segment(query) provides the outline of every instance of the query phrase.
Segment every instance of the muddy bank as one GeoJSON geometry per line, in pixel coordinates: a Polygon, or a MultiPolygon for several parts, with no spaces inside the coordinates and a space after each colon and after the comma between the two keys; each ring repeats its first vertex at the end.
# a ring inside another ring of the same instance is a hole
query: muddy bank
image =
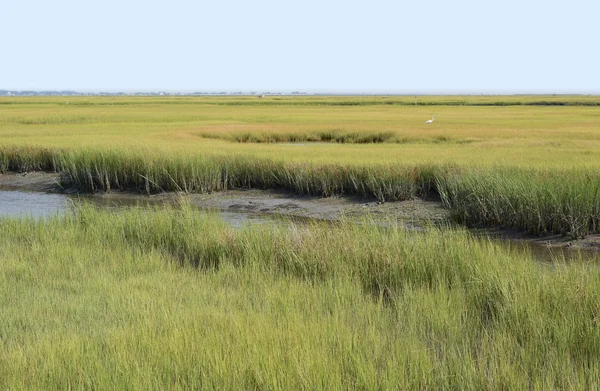
{"type": "Polygon", "coordinates": [[[440,222],[447,221],[449,215],[439,202],[428,200],[414,200],[401,202],[379,203],[375,201],[345,197],[331,197],[327,198],[298,196],[293,193],[269,190],[232,190],[208,194],[164,193],[148,196],[143,196],[130,193],[113,192],[108,194],[97,194],[93,197],[101,197],[105,202],[118,201],[128,199],[132,201],[139,200],[154,203],[176,203],[183,198],[192,205],[204,209],[278,215],[290,217],[335,221],[343,218],[360,220],[366,217],[372,218],[376,221],[398,221],[408,224],[421,225],[427,222],[440,222]]]}
{"type": "MultiPolygon", "coordinates": [[[[300,196],[290,192],[270,190],[232,190],[208,194],[164,193],[149,196],[128,192],[120,192],[85,194],[84,197],[92,199],[95,203],[120,205],[141,202],[145,204],[177,203],[183,198],[192,205],[202,209],[210,209],[228,212],[242,212],[334,221],[344,218],[360,220],[366,217],[381,222],[397,221],[410,227],[421,227],[425,224],[440,224],[449,223],[450,215],[449,211],[443,207],[440,201],[435,199],[425,200],[418,199],[409,201],[381,203],[374,200],[350,197],[331,197],[327,198],[300,196]]],[[[583,239],[575,240],[559,235],[535,236],[513,230],[493,228],[472,228],[475,234],[486,235],[499,240],[520,243],[526,243],[535,247],[555,249],[562,252],[573,250],[589,250],[600,253],[600,235],[590,235],[583,239]]],[[[8,190],[39,191],[55,193],[72,193],[76,190],[61,187],[59,173],[32,172],[30,173],[12,173],[0,174],[0,189],[8,190]]]]}
{"type": "Polygon", "coordinates": [[[7,190],[38,191],[57,193],[68,191],[60,185],[60,174],[56,173],[36,172],[26,172],[24,173],[8,173],[0,174],[0,189],[7,190]]]}

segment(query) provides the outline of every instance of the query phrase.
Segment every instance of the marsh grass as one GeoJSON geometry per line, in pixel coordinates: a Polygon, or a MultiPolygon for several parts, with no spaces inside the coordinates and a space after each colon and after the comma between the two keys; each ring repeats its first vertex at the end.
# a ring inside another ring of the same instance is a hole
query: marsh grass
{"type": "Polygon", "coordinates": [[[459,175],[450,175],[444,180],[438,182],[437,189],[443,201],[457,219],[465,223],[494,225],[508,227],[514,227],[537,234],[552,233],[561,233],[577,239],[591,233],[599,233],[600,223],[600,176],[595,172],[585,169],[576,169],[565,171],[535,171],[520,169],[504,169],[498,168],[494,170],[474,170],[463,172],[459,175]]]}
{"type": "Polygon", "coordinates": [[[23,172],[34,171],[58,171],[58,160],[59,154],[55,151],[50,149],[35,147],[21,147],[17,148],[6,148],[0,149],[0,173],[5,173],[9,171],[23,172]]]}
{"type": "Polygon", "coordinates": [[[490,242],[473,239],[466,231],[430,228],[426,233],[409,232],[395,226],[355,225],[250,226],[238,231],[228,227],[215,216],[200,214],[184,206],[178,209],[136,210],[114,213],[85,207],[68,216],[46,219],[0,219],[0,305],[0,387],[6,389],[63,389],[67,388],[122,389],[357,389],[595,389],[600,379],[599,268],[582,262],[566,264],[557,259],[553,267],[538,266],[528,254],[512,255],[490,242]]]}
{"type": "MultiPolygon", "coordinates": [[[[352,132],[332,129],[327,131],[299,132],[275,132],[271,131],[267,132],[256,131],[252,132],[245,131],[241,132],[200,132],[199,136],[211,139],[221,139],[243,143],[279,143],[328,142],[344,144],[366,144],[389,143],[403,143],[409,140],[405,138],[399,137],[393,132],[370,131],[352,132]]],[[[410,141],[416,142],[419,140],[415,139],[410,141]]]]}
{"type": "Polygon", "coordinates": [[[24,125],[57,125],[80,124],[99,122],[103,121],[102,117],[83,116],[64,115],[60,116],[58,115],[54,115],[56,116],[15,118],[14,120],[10,121],[3,121],[6,123],[12,123],[24,125]]]}
{"type": "Polygon", "coordinates": [[[335,195],[356,195],[366,197],[375,197],[381,201],[391,201],[411,199],[419,194],[426,194],[431,187],[436,170],[431,166],[409,167],[391,165],[342,167],[334,164],[327,165],[288,163],[281,160],[263,159],[240,156],[197,155],[179,156],[153,153],[149,150],[138,152],[113,150],[107,151],[92,149],[66,150],[18,148],[0,150],[0,172],[42,170],[62,172],[63,184],[88,192],[133,189],[148,194],[165,191],[178,191],[206,193],[234,188],[288,189],[301,194],[329,197],[335,195]]]}

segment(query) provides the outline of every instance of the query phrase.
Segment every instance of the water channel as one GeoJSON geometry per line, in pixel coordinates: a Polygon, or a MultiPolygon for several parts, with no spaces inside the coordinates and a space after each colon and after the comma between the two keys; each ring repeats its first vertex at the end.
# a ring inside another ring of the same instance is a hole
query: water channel
{"type": "MultiPolygon", "coordinates": [[[[39,219],[67,213],[75,207],[84,203],[90,203],[102,208],[115,209],[130,207],[149,207],[161,204],[152,200],[142,200],[138,197],[112,197],[108,199],[97,196],[87,196],[8,190],[0,190],[0,218],[7,217],[28,217],[39,219]]],[[[600,260],[599,256],[597,251],[578,251],[567,248],[559,247],[550,248],[534,242],[501,238],[495,238],[494,241],[515,252],[524,251],[530,252],[535,258],[543,262],[549,262],[558,256],[570,260],[582,259],[587,260],[600,260]]],[[[247,224],[261,224],[285,221],[285,217],[276,216],[269,214],[238,211],[220,211],[217,212],[226,223],[235,228],[241,227],[247,224]]]]}
{"type": "MultiPolygon", "coordinates": [[[[116,209],[130,207],[150,207],[154,205],[160,205],[160,202],[136,199],[128,197],[106,199],[96,196],[74,195],[19,191],[10,190],[8,191],[0,190],[0,217],[31,217],[35,219],[39,219],[67,213],[77,206],[87,203],[106,209],[116,209]]],[[[219,211],[219,214],[224,221],[234,227],[240,227],[248,223],[263,223],[275,220],[272,217],[256,213],[219,211]]]]}

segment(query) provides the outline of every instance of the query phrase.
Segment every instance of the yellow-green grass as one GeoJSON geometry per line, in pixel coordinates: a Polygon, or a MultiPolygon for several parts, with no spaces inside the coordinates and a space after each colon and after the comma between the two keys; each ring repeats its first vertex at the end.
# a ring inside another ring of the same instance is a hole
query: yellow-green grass
{"type": "MultiPolygon", "coordinates": [[[[178,152],[211,153],[237,153],[315,162],[376,162],[486,164],[511,164],[548,166],[596,163],[599,159],[600,136],[598,130],[600,107],[572,106],[561,107],[519,106],[497,107],[447,106],[422,107],[385,105],[349,106],[264,105],[260,106],[217,104],[232,102],[222,98],[136,98],[24,98],[3,99],[13,104],[0,105],[0,145],[33,145],[51,147],[95,146],[112,148],[116,146],[138,147],[142,145],[155,149],[178,152]],[[319,134],[355,135],[358,139],[381,134],[391,134],[389,141],[401,143],[390,145],[338,145],[334,143],[301,145],[240,145],[227,141],[246,136],[258,140],[319,139],[319,134]],[[423,122],[433,114],[437,115],[436,121],[427,127],[423,122]],[[206,140],[205,136],[219,138],[206,140]]],[[[288,98],[294,102],[308,98],[288,98]]],[[[255,102],[247,98],[241,102],[255,102]]]]}
{"type": "Polygon", "coordinates": [[[382,201],[400,200],[437,191],[461,220],[517,227],[535,232],[568,232],[576,236],[598,231],[598,170],[600,166],[600,109],[598,97],[422,97],[417,101],[431,106],[408,104],[413,97],[345,97],[217,98],[211,97],[123,98],[2,98],[0,103],[0,170],[48,169],[62,171],[67,179],[85,191],[134,188],[147,192],[166,190],[213,191],[237,187],[282,188],[313,195],[355,194],[376,197],[382,201]],[[377,139],[378,135],[387,135],[383,143],[355,143],[377,139]],[[423,123],[432,113],[438,117],[430,126],[423,123]],[[235,141],[247,136],[247,140],[281,142],[256,143],[235,141]],[[528,105],[541,102],[552,102],[566,106],[528,105]],[[304,140],[323,140],[323,134],[330,141],[317,143],[304,140]]]}
{"type": "Polygon", "coordinates": [[[515,255],[491,243],[474,239],[463,231],[430,229],[423,234],[398,228],[344,223],[335,226],[316,224],[286,228],[252,227],[237,231],[227,227],[214,216],[200,215],[185,207],[181,210],[106,212],[85,208],[70,216],[45,220],[0,220],[0,389],[311,389],[596,389],[600,383],[599,268],[580,262],[566,264],[558,259],[552,267],[536,264],[527,254],[515,255]]]}

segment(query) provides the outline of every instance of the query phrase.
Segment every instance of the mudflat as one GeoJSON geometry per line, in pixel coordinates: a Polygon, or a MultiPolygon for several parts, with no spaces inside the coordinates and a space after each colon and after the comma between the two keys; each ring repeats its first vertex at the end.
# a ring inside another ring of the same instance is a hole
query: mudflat
{"type": "Polygon", "coordinates": [[[9,190],[37,191],[52,192],[65,192],[66,190],[60,184],[60,173],[34,172],[30,172],[18,173],[10,172],[6,173],[0,174],[0,189],[9,190]]]}
{"type": "MultiPolygon", "coordinates": [[[[87,197],[99,198],[106,202],[141,201],[147,203],[177,203],[183,199],[198,208],[234,212],[238,211],[298,218],[307,218],[319,220],[336,221],[343,218],[358,220],[368,218],[380,223],[399,222],[409,227],[418,229],[427,224],[439,224],[450,223],[450,211],[444,208],[439,199],[415,199],[406,201],[381,203],[371,199],[344,196],[340,197],[322,197],[300,196],[289,191],[250,189],[234,189],[226,191],[203,194],[172,192],[161,193],[148,196],[133,192],[125,191],[100,192],[92,195],[86,194],[87,197]]],[[[541,236],[532,235],[512,229],[483,227],[473,229],[474,233],[515,242],[525,242],[535,246],[600,252],[600,235],[591,235],[575,240],[567,236],[552,234],[541,236]]],[[[75,189],[61,186],[59,173],[40,172],[12,173],[0,174],[0,189],[8,190],[37,191],[56,193],[74,193],[75,189]]]]}

